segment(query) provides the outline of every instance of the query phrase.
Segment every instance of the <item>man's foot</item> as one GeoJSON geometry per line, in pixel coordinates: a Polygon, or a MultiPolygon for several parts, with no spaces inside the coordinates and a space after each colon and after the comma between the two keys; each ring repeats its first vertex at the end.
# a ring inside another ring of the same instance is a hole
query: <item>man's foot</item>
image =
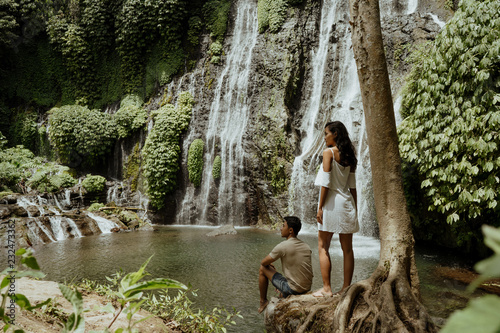
{"type": "Polygon", "coordinates": [[[330,290],[330,292],[325,292],[323,288],[320,289],[313,293],[311,294],[315,297],[329,297],[333,296],[333,294],[330,290]]]}
{"type": "Polygon", "coordinates": [[[269,303],[268,299],[267,301],[266,299],[263,303],[261,300],[260,304],[260,308],[259,306],[258,312],[259,314],[263,312],[269,303]]]}

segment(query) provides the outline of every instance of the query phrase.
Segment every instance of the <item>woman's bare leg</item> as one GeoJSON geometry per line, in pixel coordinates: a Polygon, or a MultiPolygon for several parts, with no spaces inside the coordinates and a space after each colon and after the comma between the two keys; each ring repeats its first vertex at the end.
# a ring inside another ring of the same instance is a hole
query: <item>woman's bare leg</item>
{"type": "Polygon", "coordinates": [[[354,254],[352,246],[352,242],[353,234],[339,234],[339,238],[341,246],[343,253],[343,258],[344,280],[343,285],[341,291],[347,288],[351,283],[353,275],[354,267],[354,254]]]}
{"type": "Polygon", "coordinates": [[[323,283],[323,288],[314,293],[313,295],[318,296],[324,296],[321,294],[332,295],[331,286],[331,261],[329,251],[331,241],[333,233],[322,231],[318,231],[318,245],[319,259],[321,272],[323,283]]]}

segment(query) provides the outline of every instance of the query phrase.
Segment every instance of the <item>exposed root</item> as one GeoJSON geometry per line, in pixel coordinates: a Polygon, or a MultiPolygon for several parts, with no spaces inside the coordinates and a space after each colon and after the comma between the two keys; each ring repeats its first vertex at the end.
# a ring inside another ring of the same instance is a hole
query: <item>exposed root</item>
{"type": "Polygon", "coordinates": [[[303,333],[307,331],[312,323],[318,312],[321,310],[328,308],[331,305],[318,305],[313,307],[301,326],[297,329],[296,333],[303,333]]]}
{"type": "Polygon", "coordinates": [[[335,310],[335,317],[339,319],[335,323],[334,332],[435,332],[436,328],[423,306],[413,293],[406,277],[401,271],[396,269],[386,276],[383,271],[377,270],[369,280],[362,281],[363,286],[352,285],[354,290],[344,297],[335,310]]]}
{"type": "Polygon", "coordinates": [[[340,297],[330,297],[319,300],[309,295],[301,296],[292,300],[285,300],[277,304],[272,322],[274,327],[268,327],[268,331],[293,332],[377,332],[436,332],[437,330],[426,310],[412,290],[404,270],[397,267],[392,267],[393,269],[378,268],[369,279],[357,283],[348,288],[340,297]]]}

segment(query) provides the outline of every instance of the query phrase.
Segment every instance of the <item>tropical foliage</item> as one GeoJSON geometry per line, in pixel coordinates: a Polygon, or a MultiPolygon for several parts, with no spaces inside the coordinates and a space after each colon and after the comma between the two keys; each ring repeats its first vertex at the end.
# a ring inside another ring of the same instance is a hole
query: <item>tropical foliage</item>
{"type": "Polygon", "coordinates": [[[120,100],[123,94],[133,93],[144,97],[149,96],[160,86],[169,82],[175,74],[183,70],[187,58],[197,58],[196,51],[203,28],[208,30],[214,40],[222,44],[226,31],[231,0],[192,1],[176,0],[163,1],[115,0],[52,1],[32,0],[15,1],[5,0],[0,2],[0,59],[3,65],[0,75],[0,101],[6,101],[15,98],[19,101],[30,102],[45,106],[76,104],[86,105],[92,108],[101,108],[120,100]]]}
{"type": "Polygon", "coordinates": [[[222,161],[220,155],[217,155],[214,160],[213,164],[212,175],[214,179],[219,179],[221,176],[221,171],[222,161]]]}
{"type": "Polygon", "coordinates": [[[58,108],[54,108],[50,111],[49,124],[49,138],[57,153],[62,163],[70,163],[75,156],[81,158],[86,157],[85,162],[92,165],[109,150],[116,137],[116,132],[110,115],[96,110],[91,110],[84,106],[76,105],[68,105],[58,108]]]}
{"type": "Polygon", "coordinates": [[[92,193],[96,193],[104,191],[106,180],[104,177],[98,175],[94,175],[88,174],[82,182],[82,186],[87,192],[92,193]]]}
{"type": "MultiPolygon", "coordinates": [[[[449,319],[441,331],[443,333],[460,333],[473,332],[496,333],[500,331],[500,318],[497,311],[500,307],[500,297],[496,295],[488,295],[472,300],[464,310],[456,311],[449,319]]],[[[494,251],[494,255],[476,264],[475,269],[482,275],[469,286],[469,290],[473,290],[482,283],[490,279],[496,278],[500,278],[500,228],[495,229],[489,226],[483,226],[483,231],[485,238],[485,243],[494,251]]]]}
{"type": "Polygon", "coordinates": [[[159,209],[164,206],[164,200],[166,195],[175,189],[176,183],[177,173],[180,167],[178,162],[180,151],[179,140],[182,132],[188,127],[191,117],[191,112],[194,100],[189,92],[184,92],[179,95],[177,106],[167,104],[153,112],[154,120],[154,125],[147,138],[143,149],[144,165],[144,173],[147,183],[147,192],[149,196],[151,205],[159,209]]]}
{"type": "MultiPolygon", "coordinates": [[[[455,15],[442,30],[434,42],[420,49],[414,56],[414,65],[403,94],[401,112],[404,120],[399,128],[400,148],[405,165],[408,204],[415,218],[422,214],[422,208],[427,208],[436,216],[445,216],[448,223],[465,226],[466,222],[482,219],[483,223],[488,220],[499,222],[499,209],[500,159],[498,152],[500,137],[498,130],[500,126],[500,3],[496,1],[463,0],[455,15]]],[[[465,233],[470,235],[476,231],[469,229],[465,233]]]]}
{"type": "Polygon", "coordinates": [[[276,33],[281,27],[285,21],[289,6],[292,5],[297,5],[303,2],[302,0],[258,0],[258,24],[259,32],[264,32],[268,29],[272,33],[276,33]]]}
{"type": "Polygon", "coordinates": [[[113,118],[116,124],[116,128],[119,138],[123,138],[127,137],[131,133],[143,127],[145,123],[147,118],[147,114],[145,110],[141,107],[142,101],[139,96],[135,95],[128,95],[121,101],[120,108],[113,116],[113,118]]]}
{"type": "Polygon", "coordinates": [[[204,160],[203,156],[204,150],[204,142],[200,139],[195,139],[191,144],[188,153],[188,167],[189,179],[196,187],[200,186],[203,170],[204,160]]]}

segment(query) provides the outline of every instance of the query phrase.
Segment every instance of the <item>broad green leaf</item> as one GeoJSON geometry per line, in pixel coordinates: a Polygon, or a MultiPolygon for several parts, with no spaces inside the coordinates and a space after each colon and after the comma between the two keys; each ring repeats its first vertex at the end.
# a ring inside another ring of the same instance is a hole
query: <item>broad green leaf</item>
{"type": "Polygon", "coordinates": [[[135,284],[141,279],[148,274],[144,272],[146,267],[153,256],[154,255],[152,255],[145,261],[137,272],[130,273],[125,276],[121,281],[120,284],[123,289],[123,293],[126,294],[124,291],[129,289],[130,286],[135,284]]]}
{"type": "Polygon", "coordinates": [[[171,279],[157,278],[148,281],[142,282],[131,286],[125,291],[128,293],[134,293],[146,290],[151,290],[164,289],[175,288],[187,290],[187,286],[177,281],[171,279]]]}
{"type": "Polygon", "coordinates": [[[76,314],[80,314],[83,310],[83,302],[82,295],[77,291],[75,291],[67,286],[66,286],[62,284],[58,284],[60,290],[64,297],[72,304],[76,314]]]}
{"type": "Polygon", "coordinates": [[[473,300],[469,303],[468,307],[463,310],[457,311],[451,315],[446,324],[440,332],[443,333],[468,333],[472,332],[491,333],[498,333],[500,329],[500,318],[498,310],[500,307],[500,297],[493,295],[489,295],[473,300]]]}
{"type": "Polygon", "coordinates": [[[14,299],[16,303],[17,304],[18,304],[21,309],[26,309],[31,308],[31,305],[27,297],[21,294],[14,294],[16,295],[10,298],[13,299],[14,299]]]}
{"type": "Polygon", "coordinates": [[[22,259],[22,262],[28,267],[35,270],[40,270],[40,268],[35,258],[36,257],[30,256],[27,257],[22,259]]]}
{"type": "Polygon", "coordinates": [[[0,289],[2,289],[9,285],[10,284],[10,280],[9,276],[5,276],[2,280],[1,284],[0,285],[0,289]]]}
{"type": "Polygon", "coordinates": [[[27,277],[41,278],[45,277],[45,274],[39,271],[20,271],[16,273],[16,278],[27,277]]]}

